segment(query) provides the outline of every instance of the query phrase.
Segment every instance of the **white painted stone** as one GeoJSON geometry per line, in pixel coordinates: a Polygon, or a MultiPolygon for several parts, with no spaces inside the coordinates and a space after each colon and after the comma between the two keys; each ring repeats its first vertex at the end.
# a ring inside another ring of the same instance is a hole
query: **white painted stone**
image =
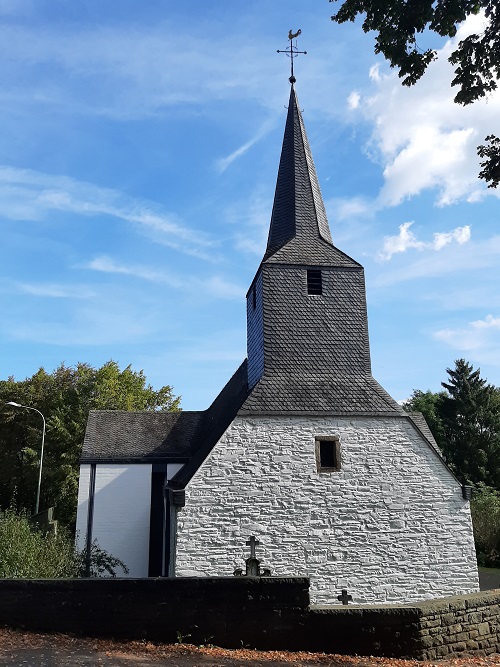
{"type": "Polygon", "coordinates": [[[245,543],[251,533],[261,542],[256,552],[262,563],[278,576],[310,576],[313,603],[336,603],[341,589],[346,587],[356,604],[409,602],[476,591],[478,582],[469,506],[462,498],[460,486],[408,418],[237,417],[186,488],[186,505],[178,514],[176,570],[177,576],[230,576],[236,566],[243,567],[249,550],[245,543]],[[342,468],[339,472],[317,472],[314,447],[318,434],[340,437],[342,468]]]}

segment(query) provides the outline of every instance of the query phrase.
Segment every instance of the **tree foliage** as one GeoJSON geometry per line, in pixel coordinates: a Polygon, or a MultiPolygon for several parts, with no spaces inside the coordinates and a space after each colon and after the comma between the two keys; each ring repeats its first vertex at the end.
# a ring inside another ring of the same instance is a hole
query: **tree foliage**
{"type": "Polygon", "coordinates": [[[480,374],[480,369],[476,369],[462,358],[455,362],[455,369],[447,369],[448,381],[441,384],[445,390],[437,393],[416,390],[403,407],[408,411],[418,411],[423,413],[434,436],[448,463],[455,473],[464,483],[476,485],[483,484],[500,489],[500,390],[487,382],[480,374]]]}
{"type": "Polygon", "coordinates": [[[455,362],[455,369],[447,369],[450,381],[441,383],[448,393],[444,396],[440,410],[444,428],[446,446],[444,452],[450,465],[465,482],[475,484],[482,482],[488,485],[500,487],[500,478],[497,470],[500,451],[500,395],[497,389],[480,376],[480,369],[476,370],[462,358],[455,362]]]}
{"type": "Polygon", "coordinates": [[[407,412],[419,412],[423,414],[439,447],[443,452],[446,448],[444,428],[441,413],[442,402],[445,395],[445,392],[434,393],[429,390],[425,392],[418,390],[414,390],[411,397],[402,405],[407,412]]]}
{"type": "Polygon", "coordinates": [[[494,566],[498,567],[500,563],[500,495],[499,491],[483,484],[478,484],[474,489],[471,504],[471,511],[478,564],[481,566],[494,566]]]}
{"type": "MultiPolygon", "coordinates": [[[[449,57],[450,63],[456,67],[451,85],[458,88],[454,101],[463,105],[468,105],[497,89],[500,72],[500,10],[497,0],[343,0],[342,4],[332,19],[338,23],[357,20],[358,15],[363,16],[362,28],[366,32],[375,31],[375,53],[383,55],[398,72],[403,84],[409,86],[413,85],[422,77],[428,66],[436,57],[436,50],[428,48],[424,50],[419,47],[418,36],[429,30],[441,37],[450,38],[456,36],[458,27],[470,16],[484,12],[487,22],[481,34],[474,33],[460,41],[449,57]]],[[[489,187],[496,187],[498,183],[498,166],[500,159],[500,141],[493,134],[485,139],[490,142],[490,146],[479,146],[478,153],[484,159],[479,177],[489,182],[489,187]]]]}
{"type": "Polygon", "coordinates": [[[479,157],[484,159],[481,163],[481,170],[479,176],[488,183],[488,188],[496,188],[500,182],[500,139],[494,135],[490,135],[485,138],[489,145],[480,145],[477,150],[479,157]]]}
{"type": "Polygon", "coordinates": [[[7,407],[5,402],[12,401],[38,409],[45,417],[47,425],[40,508],[56,505],[58,521],[70,526],[75,519],[79,461],[89,411],[93,409],[128,410],[179,410],[180,398],[174,396],[171,386],[165,386],[156,391],[147,383],[143,371],[135,372],[128,366],[122,372],[116,362],[110,360],[98,369],[82,362],[71,368],[62,364],[50,374],[41,368],[31,377],[21,381],[10,378],[0,381],[0,453],[2,460],[0,471],[0,507],[7,508],[13,503],[16,508],[33,510],[36,492],[41,440],[42,420],[34,411],[7,407]]]}

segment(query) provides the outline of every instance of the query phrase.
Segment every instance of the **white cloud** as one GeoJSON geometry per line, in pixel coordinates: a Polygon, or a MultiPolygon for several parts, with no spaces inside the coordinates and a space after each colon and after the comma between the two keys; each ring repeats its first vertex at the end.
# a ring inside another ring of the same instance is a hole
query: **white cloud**
{"type": "Polygon", "coordinates": [[[396,236],[391,236],[385,237],[382,250],[379,254],[379,257],[384,260],[389,260],[394,254],[406,252],[410,248],[415,248],[419,250],[423,249],[425,247],[425,243],[417,240],[410,228],[414,223],[412,222],[405,222],[399,226],[399,234],[396,236]]]}
{"type": "Polygon", "coordinates": [[[447,233],[435,233],[433,244],[435,250],[439,250],[454,241],[461,245],[469,241],[471,237],[470,226],[464,226],[462,227],[458,227],[452,231],[447,233]]]}
{"type": "Polygon", "coordinates": [[[352,110],[358,109],[361,100],[361,96],[359,92],[355,90],[351,92],[347,100],[348,108],[352,110]]]}
{"type": "Polygon", "coordinates": [[[494,91],[489,97],[466,107],[455,104],[453,98],[457,91],[450,86],[454,70],[447,59],[458,42],[473,31],[480,30],[485,19],[480,16],[469,18],[461,27],[457,36],[447,42],[438,52],[438,60],[431,64],[421,80],[411,88],[403,87],[395,72],[377,64],[370,69],[369,74],[375,93],[362,96],[359,104],[365,117],[374,125],[369,151],[383,164],[385,182],[380,192],[378,207],[393,206],[428,189],[436,189],[436,204],[442,206],[461,200],[477,201],[487,195],[500,196],[499,192],[489,190],[478,180],[479,160],[476,154],[476,146],[495,129],[500,111],[500,90],[494,91]]]}
{"type": "Polygon", "coordinates": [[[373,81],[378,82],[381,80],[380,71],[380,64],[378,63],[373,65],[372,65],[369,70],[369,78],[373,81]]]}
{"type": "Polygon", "coordinates": [[[495,318],[490,314],[486,316],[485,320],[481,320],[470,322],[471,326],[475,329],[488,329],[492,328],[500,330],[500,317],[495,318]]]}
{"type": "Polygon", "coordinates": [[[444,233],[435,233],[433,242],[427,242],[419,241],[410,229],[414,221],[402,223],[399,227],[399,234],[394,236],[388,236],[384,238],[383,247],[378,256],[382,260],[390,260],[393,255],[399,253],[403,253],[412,248],[419,250],[430,249],[438,251],[454,241],[460,245],[462,245],[470,240],[470,226],[458,227],[450,232],[444,233]]]}
{"type": "Polygon", "coordinates": [[[465,326],[454,329],[450,328],[438,330],[434,334],[434,338],[448,345],[453,348],[461,351],[474,353],[476,359],[486,358],[491,362],[500,364],[500,317],[495,317],[489,313],[483,320],[478,320],[470,322],[465,326]]]}
{"type": "MultiPolygon", "coordinates": [[[[373,282],[374,287],[384,287],[406,281],[424,278],[428,279],[453,273],[460,272],[462,276],[467,272],[472,272],[482,269],[497,269],[500,261],[500,236],[494,236],[486,240],[461,244],[455,243],[448,246],[444,252],[431,252],[419,253],[418,258],[411,261],[406,261],[395,267],[391,266],[388,270],[378,275],[373,282]]],[[[470,305],[478,305],[474,303],[470,305]]]]}

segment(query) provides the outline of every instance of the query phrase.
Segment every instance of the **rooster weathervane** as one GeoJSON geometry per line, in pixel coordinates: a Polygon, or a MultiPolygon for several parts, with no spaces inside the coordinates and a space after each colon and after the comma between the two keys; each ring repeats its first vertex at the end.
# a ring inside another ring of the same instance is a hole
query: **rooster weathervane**
{"type": "Polygon", "coordinates": [[[307,54],[307,51],[299,51],[297,47],[297,42],[293,43],[296,38],[301,35],[301,29],[298,29],[295,33],[291,30],[289,30],[288,37],[290,43],[287,49],[283,50],[277,50],[277,53],[286,53],[291,61],[291,75],[289,79],[290,83],[294,84],[296,80],[294,74],[294,59],[297,55],[302,54],[307,54]]]}

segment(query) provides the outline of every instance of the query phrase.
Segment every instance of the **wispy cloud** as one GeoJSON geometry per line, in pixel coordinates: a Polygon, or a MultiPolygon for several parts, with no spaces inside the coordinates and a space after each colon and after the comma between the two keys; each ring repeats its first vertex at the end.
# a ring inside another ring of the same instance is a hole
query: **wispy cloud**
{"type": "Polygon", "coordinates": [[[325,205],[331,216],[332,220],[346,220],[354,218],[363,218],[372,216],[376,210],[375,203],[364,197],[356,196],[349,198],[337,198],[325,201],[325,205]]]}
{"type": "MultiPolygon", "coordinates": [[[[273,47],[263,48],[262,39],[242,41],[242,35],[227,30],[225,22],[214,18],[173,24],[168,20],[149,24],[145,22],[90,25],[74,22],[66,23],[63,31],[59,26],[39,25],[35,28],[21,24],[0,26],[0,77],[17,83],[2,92],[3,101],[17,102],[18,106],[36,105],[55,108],[59,111],[82,113],[122,119],[138,118],[161,114],[165,108],[183,105],[201,107],[209,100],[229,100],[243,97],[257,99],[263,105],[272,109],[275,92],[260,74],[273,58],[273,47]],[[57,73],[56,80],[52,75],[55,69],[57,73]],[[23,77],[15,76],[22,71],[23,77]]],[[[14,5],[10,1],[5,7],[5,12],[14,5]]]]}
{"type": "Polygon", "coordinates": [[[253,137],[238,148],[229,155],[224,158],[221,158],[216,161],[216,168],[219,173],[223,173],[235,160],[241,157],[246,153],[259,141],[264,138],[275,125],[275,119],[271,120],[268,120],[264,123],[253,137]]]}
{"type": "Polygon", "coordinates": [[[420,251],[425,249],[438,251],[453,242],[462,245],[470,240],[471,235],[469,226],[458,227],[449,232],[436,232],[433,236],[433,241],[429,242],[424,242],[417,239],[413,231],[409,228],[415,223],[412,221],[403,223],[399,227],[399,234],[394,236],[386,236],[384,239],[383,247],[378,256],[380,260],[387,261],[391,259],[394,254],[403,253],[412,248],[420,251]]]}
{"type": "Polygon", "coordinates": [[[107,256],[99,256],[90,261],[84,268],[105,273],[125,275],[155,283],[165,284],[177,290],[198,294],[202,293],[217,299],[243,299],[246,292],[244,288],[218,275],[203,277],[178,276],[162,271],[155,271],[148,267],[140,265],[128,265],[118,262],[107,256]]]}
{"type": "Polygon", "coordinates": [[[34,284],[25,283],[17,285],[17,288],[20,292],[34,296],[61,299],[89,299],[95,296],[95,291],[85,286],[73,286],[57,284],[50,284],[38,283],[34,284]]]}
{"type": "Polygon", "coordinates": [[[167,245],[180,252],[213,261],[213,254],[206,251],[215,245],[214,240],[206,233],[191,228],[182,222],[177,214],[160,210],[160,206],[150,202],[137,201],[120,192],[62,176],[54,176],[30,170],[26,170],[0,165],[0,216],[13,219],[37,220],[44,219],[53,211],[59,211],[87,217],[110,217],[132,223],[147,231],[155,242],[167,245]]]}

